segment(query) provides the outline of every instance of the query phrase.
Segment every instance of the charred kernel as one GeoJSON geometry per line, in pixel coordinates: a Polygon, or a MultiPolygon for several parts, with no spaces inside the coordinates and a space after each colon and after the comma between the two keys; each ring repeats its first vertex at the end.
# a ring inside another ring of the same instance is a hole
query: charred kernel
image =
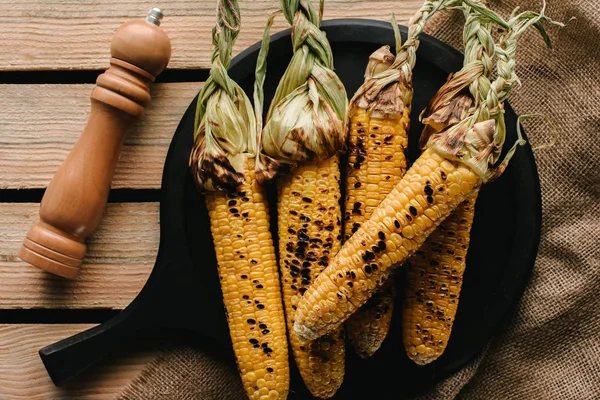
{"type": "Polygon", "coordinates": [[[267,327],[267,325],[263,323],[260,323],[259,326],[260,329],[266,329],[267,327]]]}
{"type": "Polygon", "coordinates": [[[379,233],[378,231],[378,236],[380,240],[385,240],[385,233],[380,231],[379,233]]]}
{"type": "Polygon", "coordinates": [[[442,179],[442,180],[446,180],[447,178],[447,177],[446,173],[442,170],[441,172],[440,170],[440,175],[442,179]]]}
{"type": "Polygon", "coordinates": [[[261,284],[260,284],[256,285],[256,287],[257,289],[261,289],[265,287],[261,284]]]}
{"type": "Polygon", "coordinates": [[[302,215],[301,215],[299,219],[301,220],[299,221],[306,222],[310,222],[311,220],[308,216],[302,215]]]}
{"type": "Polygon", "coordinates": [[[234,216],[235,217],[237,218],[241,216],[240,215],[239,213],[235,213],[234,216]]]}
{"type": "Polygon", "coordinates": [[[259,309],[263,309],[266,307],[262,304],[257,304],[257,306],[255,306],[259,309]]]}
{"type": "Polygon", "coordinates": [[[305,291],[306,293],[307,288],[303,287],[299,289],[299,293],[302,295],[304,295],[305,291]]]}
{"type": "Polygon", "coordinates": [[[243,279],[247,279],[248,277],[248,276],[244,274],[240,276],[242,280],[243,279]]]}
{"type": "Polygon", "coordinates": [[[307,197],[303,197],[302,200],[303,201],[307,203],[312,203],[312,199],[311,199],[307,197]]]}
{"type": "Polygon", "coordinates": [[[351,289],[353,286],[353,282],[349,282],[351,281],[347,282],[347,284],[351,289]]]}
{"type": "Polygon", "coordinates": [[[425,186],[424,191],[425,194],[429,196],[433,195],[434,191],[431,187],[432,186],[425,186]]]}
{"type": "Polygon", "coordinates": [[[260,342],[256,339],[252,338],[253,339],[249,339],[249,342],[252,344],[257,344],[260,342]]]}
{"type": "Polygon", "coordinates": [[[342,299],[343,297],[339,292],[337,293],[336,294],[338,298],[338,299],[342,299]]]}
{"type": "Polygon", "coordinates": [[[230,208],[229,212],[230,211],[232,213],[238,213],[239,211],[238,209],[234,208],[230,208]]]}
{"type": "Polygon", "coordinates": [[[372,270],[373,271],[377,271],[378,269],[378,268],[377,264],[373,263],[370,266],[372,270]]]}
{"type": "Polygon", "coordinates": [[[379,247],[380,251],[384,251],[386,248],[386,243],[383,241],[378,241],[378,249],[379,247]]]}
{"type": "Polygon", "coordinates": [[[245,218],[246,218],[250,215],[249,214],[248,212],[244,212],[243,214],[242,212],[242,216],[245,218]]]}
{"type": "Polygon", "coordinates": [[[365,157],[364,156],[360,156],[360,155],[356,157],[356,162],[361,163],[365,161],[365,157]]]}
{"type": "Polygon", "coordinates": [[[398,220],[394,220],[394,226],[398,229],[399,229],[401,225],[400,224],[398,220]]]}
{"type": "Polygon", "coordinates": [[[330,231],[330,232],[334,230],[335,227],[333,225],[329,225],[325,227],[325,230],[330,231]]]}
{"type": "Polygon", "coordinates": [[[380,250],[378,246],[372,246],[372,248],[371,248],[373,252],[378,253],[380,252],[380,250]]]}
{"type": "Polygon", "coordinates": [[[259,280],[258,279],[254,279],[252,282],[255,284],[258,284],[259,282],[259,280]]]}
{"type": "Polygon", "coordinates": [[[236,205],[237,203],[237,201],[235,200],[231,200],[228,202],[228,206],[231,207],[236,205]]]}
{"type": "Polygon", "coordinates": [[[433,203],[434,199],[432,196],[427,196],[426,198],[428,203],[431,204],[433,203]]]}
{"type": "Polygon", "coordinates": [[[265,347],[264,349],[263,347],[263,352],[266,354],[268,354],[272,352],[272,349],[268,348],[270,347],[265,347]]]}
{"type": "Polygon", "coordinates": [[[286,244],[286,251],[291,252],[295,251],[294,250],[294,248],[293,243],[290,242],[286,244]]]}
{"type": "Polygon", "coordinates": [[[258,261],[253,259],[249,261],[252,263],[251,264],[255,265],[258,264],[258,261]]]}
{"type": "Polygon", "coordinates": [[[290,286],[292,290],[297,290],[298,289],[297,286],[293,285],[290,286]]]}
{"type": "Polygon", "coordinates": [[[292,190],[291,195],[292,195],[296,197],[302,196],[301,195],[299,192],[293,191],[292,190]]]}
{"type": "Polygon", "coordinates": [[[257,344],[254,344],[253,347],[256,348],[260,348],[260,346],[257,342],[257,344]]]}
{"type": "Polygon", "coordinates": [[[371,267],[369,265],[365,265],[364,268],[365,273],[370,274],[372,273],[371,267]]]}
{"type": "Polygon", "coordinates": [[[365,133],[366,131],[367,130],[363,127],[361,128],[359,128],[357,132],[360,133],[365,133]]]}
{"type": "Polygon", "coordinates": [[[350,275],[352,279],[356,279],[356,275],[354,271],[352,271],[351,270],[350,275]]]}
{"type": "MultiPolygon", "coordinates": [[[[308,235],[303,232],[299,232],[298,235],[298,239],[302,241],[308,242],[309,238],[310,239],[308,235]]],[[[300,243],[302,243],[301,241],[299,244],[300,247],[300,243]]],[[[303,245],[306,246],[306,244],[303,245]]]]}
{"type": "Polygon", "coordinates": [[[410,206],[409,209],[410,213],[414,216],[417,216],[418,214],[417,210],[414,206],[410,206]]]}
{"type": "Polygon", "coordinates": [[[295,210],[291,210],[290,213],[292,215],[297,216],[298,214],[295,210]]]}
{"type": "Polygon", "coordinates": [[[360,169],[361,164],[357,162],[353,164],[353,168],[356,169],[360,169]]]}
{"type": "Polygon", "coordinates": [[[266,370],[267,372],[272,373],[274,371],[273,368],[269,367],[267,367],[266,370]]]}
{"type": "Polygon", "coordinates": [[[250,200],[248,197],[243,197],[240,199],[244,202],[246,202],[250,200]]]}
{"type": "Polygon", "coordinates": [[[267,334],[271,332],[267,329],[263,329],[265,330],[262,330],[262,334],[267,334]]]}
{"type": "Polygon", "coordinates": [[[247,323],[252,325],[256,323],[257,322],[253,319],[249,319],[248,318],[247,323]]]}
{"type": "Polygon", "coordinates": [[[373,130],[377,130],[380,128],[377,126],[373,126],[372,128],[373,130]]]}
{"type": "Polygon", "coordinates": [[[248,295],[244,295],[241,297],[245,300],[248,300],[249,298],[249,296],[248,295]]]}
{"type": "Polygon", "coordinates": [[[354,188],[360,188],[361,186],[361,182],[357,182],[354,184],[354,188]]]}
{"type": "Polygon", "coordinates": [[[375,254],[367,250],[362,256],[363,260],[363,261],[367,262],[367,261],[375,259],[375,254]]]}

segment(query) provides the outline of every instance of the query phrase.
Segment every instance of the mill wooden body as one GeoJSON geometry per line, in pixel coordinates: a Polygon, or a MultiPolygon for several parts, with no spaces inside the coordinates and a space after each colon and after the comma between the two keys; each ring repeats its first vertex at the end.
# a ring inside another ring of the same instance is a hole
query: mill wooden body
{"type": "Polygon", "coordinates": [[[98,226],[107,200],[116,166],[126,133],[131,125],[144,114],[144,106],[150,102],[150,85],[166,66],[170,58],[171,50],[170,40],[159,26],[162,13],[157,9],[153,9],[145,20],[132,20],[125,23],[116,31],[111,44],[110,68],[99,76],[91,95],[91,111],[86,125],[76,144],[49,184],[40,205],[40,220],[29,231],[18,254],[21,259],[35,266],[60,276],[72,278],[77,275],[86,251],[85,241],[98,226]]]}

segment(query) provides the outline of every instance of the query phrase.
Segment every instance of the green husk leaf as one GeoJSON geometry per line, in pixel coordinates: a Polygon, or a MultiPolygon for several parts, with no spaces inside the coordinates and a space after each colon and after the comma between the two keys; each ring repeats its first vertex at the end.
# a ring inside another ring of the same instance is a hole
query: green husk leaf
{"type": "Polygon", "coordinates": [[[391,18],[391,23],[394,33],[396,48],[396,54],[400,53],[402,49],[402,40],[401,35],[397,21],[394,13],[392,13],[391,18]]]}
{"type": "Polygon", "coordinates": [[[264,81],[266,76],[267,66],[267,60],[270,44],[270,30],[275,18],[281,11],[277,11],[270,16],[265,27],[260,50],[258,55],[255,73],[254,96],[254,102],[256,125],[256,137],[257,155],[255,163],[255,168],[256,172],[255,176],[260,185],[274,178],[277,173],[281,170],[281,164],[274,159],[268,156],[262,152],[262,148],[263,122],[262,118],[264,103],[264,81]]]}
{"type": "Polygon", "coordinates": [[[290,164],[294,164],[308,160],[315,161],[326,159],[336,154],[342,143],[342,119],[329,102],[324,99],[323,92],[318,88],[322,86],[322,82],[318,85],[312,77],[305,84],[299,87],[283,99],[273,110],[271,117],[267,122],[263,130],[263,152],[281,162],[290,164]]]}

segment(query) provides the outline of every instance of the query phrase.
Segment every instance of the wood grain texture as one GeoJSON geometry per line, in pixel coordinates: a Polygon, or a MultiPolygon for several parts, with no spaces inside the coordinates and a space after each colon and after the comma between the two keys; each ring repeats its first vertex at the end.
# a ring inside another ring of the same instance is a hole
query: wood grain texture
{"type": "MultiPolygon", "coordinates": [[[[162,26],[170,37],[173,50],[169,68],[193,69],[209,67],[212,48],[210,32],[215,22],[216,9],[214,0],[177,0],[171,1],[123,0],[86,0],[82,1],[60,0],[50,2],[39,0],[16,0],[8,2],[4,0],[3,17],[0,21],[0,34],[3,50],[0,54],[0,70],[55,70],[78,69],[104,69],[108,67],[110,43],[114,31],[126,20],[134,18],[143,18],[151,7],[161,7],[165,14],[162,26]]],[[[422,3],[422,0],[327,0],[324,19],[343,18],[369,18],[389,21],[392,12],[396,13],[398,22],[405,24],[422,3]]],[[[248,0],[241,2],[243,27],[234,50],[235,54],[260,40],[268,15],[277,9],[279,1],[248,0]]],[[[287,28],[285,20],[279,16],[271,32],[287,28]]]]}
{"type": "Polygon", "coordinates": [[[22,399],[33,400],[86,398],[98,400],[103,399],[113,399],[143,368],[146,364],[159,354],[157,342],[137,343],[102,362],[61,388],[55,387],[48,376],[38,355],[40,348],[89,328],[94,325],[73,324],[75,325],[56,324],[54,325],[0,325],[0,398],[13,400],[22,399]]]}
{"type": "Polygon", "coordinates": [[[101,224],[89,241],[87,254],[79,275],[76,279],[68,280],[53,275],[27,264],[15,256],[28,230],[37,219],[39,205],[28,203],[0,203],[0,286],[0,309],[58,308],[63,309],[121,309],[128,305],[142,288],[148,277],[156,259],[159,237],[159,211],[157,203],[120,203],[108,204],[101,224]]]}
{"type": "MultiPolygon", "coordinates": [[[[6,85],[0,85],[0,104],[4,105],[0,117],[0,189],[45,188],[72,148],[83,130],[90,111],[90,95],[94,85],[28,85],[6,85]]],[[[201,87],[200,83],[180,83],[158,84],[153,87],[152,94],[153,99],[141,121],[134,125],[126,137],[112,184],[112,188],[159,188],[165,159],[169,144],[183,114],[201,87]]]]}

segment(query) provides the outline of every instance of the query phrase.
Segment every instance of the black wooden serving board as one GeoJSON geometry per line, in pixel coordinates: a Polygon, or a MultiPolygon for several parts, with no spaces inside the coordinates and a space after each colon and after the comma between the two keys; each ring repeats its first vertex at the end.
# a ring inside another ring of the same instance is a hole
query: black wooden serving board
{"type": "MultiPolygon", "coordinates": [[[[335,399],[352,399],[367,396],[378,399],[398,399],[424,390],[462,367],[479,354],[488,342],[501,331],[514,311],[527,283],[535,261],[541,229],[541,198],[538,175],[531,149],[528,145],[519,149],[502,177],[482,188],[477,204],[461,298],[453,332],[445,354],[429,366],[417,367],[406,357],[401,340],[401,294],[399,296],[391,330],[382,348],[370,360],[361,360],[348,348],[346,378],[335,399]]],[[[164,167],[160,211],[161,241],[156,263],[148,282],[135,300],[117,316],[94,328],[41,349],[40,355],[53,381],[59,385],[76,375],[109,353],[123,347],[130,340],[150,333],[174,337],[183,336],[196,338],[200,347],[218,349],[230,362],[234,362],[223,308],[207,214],[203,198],[195,188],[187,167],[192,143],[195,99],[182,118],[173,138],[164,167]]],[[[380,21],[343,19],[324,22],[323,27],[332,45],[336,69],[350,96],[360,86],[369,55],[381,45],[388,44],[394,49],[394,37],[390,24],[380,21]]],[[[422,35],[414,77],[414,93],[409,158],[414,161],[419,152],[416,146],[421,127],[417,116],[451,72],[462,67],[462,54],[430,36],[422,35]]],[[[265,93],[267,105],[292,54],[289,30],[272,36],[265,93]]],[[[254,69],[259,47],[258,43],[241,53],[232,62],[230,74],[251,97],[254,78],[254,69]]],[[[507,104],[506,108],[507,148],[516,140],[517,116],[507,104]]],[[[310,398],[297,373],[293,370],[290,399],[310,398]]],[[[401,27],[405,37],[407,28],[401,27]]],[[[400,279],[399,288],[405,283],[400,279]]]]}

